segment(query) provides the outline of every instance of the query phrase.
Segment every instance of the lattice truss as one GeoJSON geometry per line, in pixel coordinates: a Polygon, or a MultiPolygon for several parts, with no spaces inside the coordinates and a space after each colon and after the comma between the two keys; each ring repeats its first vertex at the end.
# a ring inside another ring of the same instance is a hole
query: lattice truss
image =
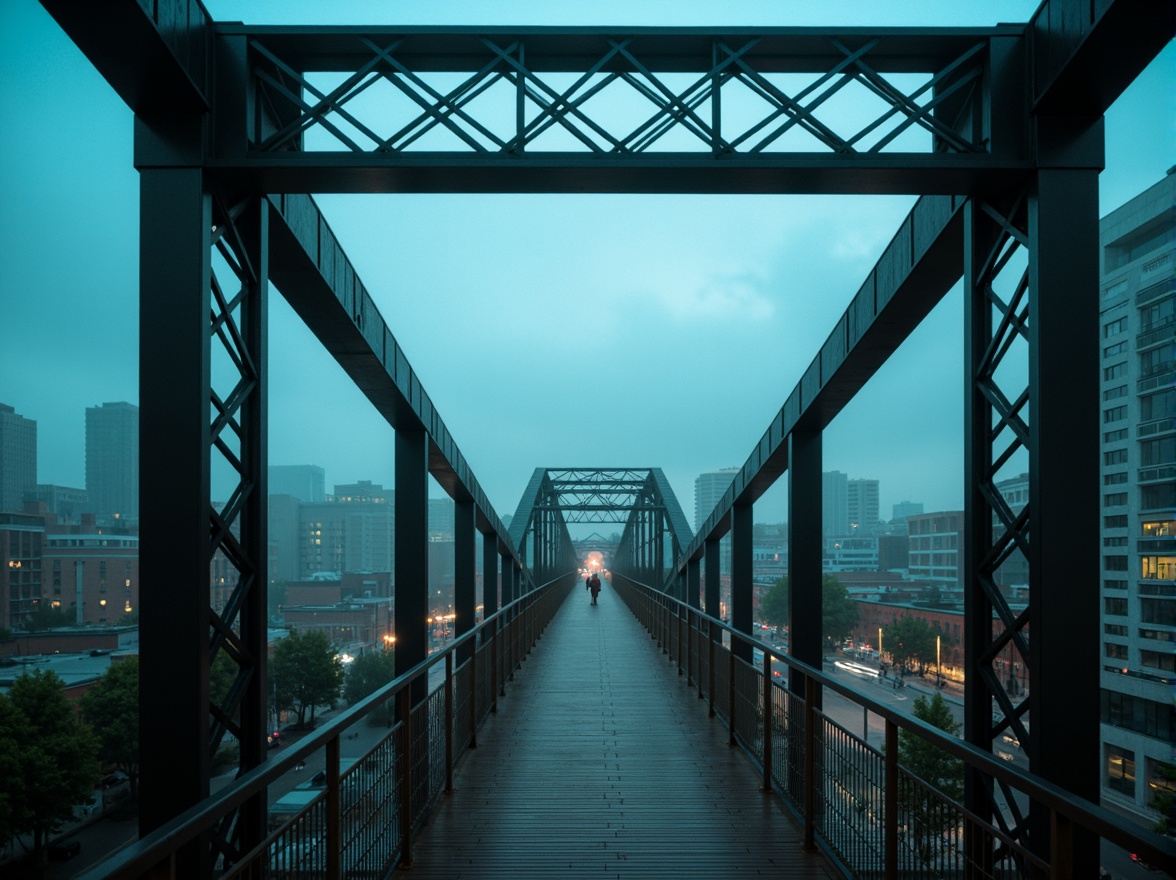
{"type": "Polygon", "coordinates": [[[585,523],[626,522],[631,511],[639,505],[639,497],[648,483],[648,471],[623,469],[619,470],[548,470],[552,488],[552,494],[542,503],[542,507],[557,509],[561,512],[566,523],[585,523]]]}
{"type": "MultiPolygon", "coordinates": [[[[210,758],[215,755],[228,732],[242,742],[244,735],[241,714],[250,681],[260,673],[260,659],[243,638],[243,610],[259,584],[257,560],[251,558],[246,541],[242,541],[243,513],[258,491],[256,469],[260,462],[252,461],[247,451],[246,407],[256,406],[261,392],[260,363],[247,342],[247,322],[260,320],[261,279],[238,224],[250,202],[229,206],[215,202],[212,239],[210,335],[211,339],[210,426],[210,469],[216,484],[230,483],[233,487],[226,502],[209,501],[211,577],[209,600],[210,621],[209,736],[210,758]]],[[[211,844],[220,854],[235,863],[239,830],[235,812],[226,815],[211,844]]]]}
{"type": "MultiPolygon", "coordinates": [[[[991,695],[994,705],[992,739],[1009,731],[1027,748],[1030,736],[1023,719],[1030,707],[1029,700],[1013,701],[1024,694],[1020,670],[1030,670],[1029,606],[1016,613],[998,586],[998,573],[1005,564],[1017,559],[1030,560],[1031,501],[1027,483],[1016,482],[1023,487],[1024,497],[1008,497],[998,484],[1028,471],[1030,389],[1028,379],[1030,302],[1026,197],[1022,194],[1007,212],[982,203],[978,206],[999,228],[993,247],[977,265],[976,289],[991,311],[991,334],[974,379],[985,401],[988,416],[978,413],[976,418],[989,426],[987,468],[978,478],[985,509],[977,515],[988,515],[992,524],[990,545],[977,548],[976,580],[995,617],[991,641],[976,654],[983,693],[991,695]]],[[[1001,782],[1008,815],[993,805],[996,818],[1012,837],[1022,836],[1026,820],[1007,786],[1001,782]]]]}
{"type": "Polygon", "coordinates": [[[251,149],[263,151],[302,150],[373,152],[439,151],[518,154],[525,150],[598,154],[633,154],[656,151],[699,152],[721,155],[772,152],[863,153],[883,151],[918,153],[975,153],[987,151],[987,142],[960,133],[982,97],[988,43],[977,41],[946,62],[923,61],[919,72],[893,70],[892,54],[882,57],[888,37],[828,37],[811,62],[787,58],[761,45],[764,37],[712,39],[709,68],[683,74],[681,63],[664,62],[643,36],[600,38],[594,61],[577,53],[578,69],[562,72],[529,68],[527,39],[476,37],[449,74],[412,69],[415,36],[373,37],[354,36],[367,61],[346,72],[304,73],[262,37],[251,40],[254,80],[262,103],[279,122],[254,131],[251,149]]]}

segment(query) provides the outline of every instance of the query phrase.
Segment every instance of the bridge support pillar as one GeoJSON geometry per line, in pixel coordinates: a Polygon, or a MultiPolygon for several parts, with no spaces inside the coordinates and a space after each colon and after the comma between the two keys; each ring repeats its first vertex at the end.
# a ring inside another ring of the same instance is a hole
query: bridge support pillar
{"type": "MultiPolygon", "coordinates": [[[[753,626],[752,599],[753,528],[754,522],[753,505],[749,503],[736,503],[732,509],[732,599],[731,618],[732,626],[741,633],[751,635],[753,626]]],[[[733,649],[737,657],[749,663],[754,659],[751,643],[741,640],[734,640],[733,649]]]]}
{"type": "MultiPolygon", "coordinates": [[[[396,640],[394,666],[397,677],[427,658],[428,650],[429,626],[428,587],[428,440],[424,430],[404,427],[395,432],[395,483],[396,487],[394,535],[395,596],[396,600],[394,625],[396,640]]],[[[414,706],[427,697],[427,680],[423,677],[411,687],[411,702],[414,706]]]]}

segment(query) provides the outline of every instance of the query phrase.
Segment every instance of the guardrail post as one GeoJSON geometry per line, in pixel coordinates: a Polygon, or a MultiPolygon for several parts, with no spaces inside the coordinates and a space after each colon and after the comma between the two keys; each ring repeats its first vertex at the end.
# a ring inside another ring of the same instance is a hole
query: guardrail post
{"type": "Polygon", "coordinates": [[[693,667],[694,661],[693,613],[692,609],[686,608],[686,667],[687,683],[688,687],[692,687],[694,683],[693,667]]]}
{"type": "Polygon", "coordinates": [[[1074,828],[1071,819],[1051,809],[1050,816],[1051,821],[1050,846],[1050,877],[1058,879],[1074,877],[1078,873],[1076,864],[1073,859],[1074,847],[1074,828]]]}
{"type": "Polygon", "coordinates": [[[470,678],[471,684],[469,721],[470,725],[470,737],[469,748],[473,749],[477,747],[478,709],[479,686],[478,669],[478,647],[476,637],[472,643],[472,649],[470,657],[470,678]]]}
{"type": "Polygon", "coordinates": [[[446,773],[445,792],[453,792],[453,740],[454,718],[454,698],[455,682],[453,678],[453,651],[448,651],[445,656],[445,751],[446,773]]]}
{"type": "Polygon", "coordinates": [[[708,694],[709,706],[708,713],[709,717],[715,717],[715,638],[716,632],[714,623],[708,621],[708,694]]]}
{"type": "Polygon", "coordinates": [[[734,649],[735,639],[733,634],[731,641],[731,649],[729,653],[729,685],[728,689],[729,703],[728,723],[729,727],[729,746],[736,746],[736,687],[735,683],[736,665],[736,657],[734,649]]]}
{"type": "Polygon", "coordinates": [[[400,823],[401,827],[401,849],[400,868],[411,868],[414,864],[412,849],[413,772],[411,722],[411,686],[406,685],[398,695],[398,714],[401,726],[398,741],[401,763],[400,781],[401,797],[400,823]]]}
{"type": "Polygon", "coordinates": [[[804,806],[804,850],[815,850],[815,807],[817,782],[816,778],[818,766],[816,752],[817,740],[816,733],[817,715],[815,705],[816,701],[817,685],[813,679],[805,676],[805,768],[803,802],[804,806]]]}
{"type": "Polygon", "coordinates": [[[765,791],[770,792],[772,788],[773,758],[773,711],[771,669],[772,655],[765,651],[764,655],[763,714],[763,753],[762,757],[763,775],[763,786],[765,791]]]}
{"type": "Polygon", "coordinates": [[[338,736],[334,736],[326,743],[326,780],[327,784],[326,797],[326,880],[340,880],[342,871],[341,864],[342,837],[341,829],[340,766],[340,744],[338,736]]]}
{"type": "Polygon", "coordinates": [[[884,880],[898,880],[898,752],[898,729],[895,723],[888,719],[885,723],[884,786],[884,880]]]}

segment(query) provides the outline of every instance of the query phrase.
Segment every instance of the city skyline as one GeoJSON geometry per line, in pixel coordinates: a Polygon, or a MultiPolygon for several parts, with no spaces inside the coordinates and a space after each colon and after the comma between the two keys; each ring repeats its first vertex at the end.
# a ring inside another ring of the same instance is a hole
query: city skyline
{"type": "MultiPolygon", "coordinates": [[[[323,197],[318,201],[499,514],[509,516],[535,466],[660,466],[687,509],[696,474],[744,461],[910,207],[913,197],[429,196],[323,197]],[[682,389],[699,416],[682,428],[682,389]]],[[[0,355],[0,399],[39,424],[38,483],[85,486],[81,434],[85,407],[112,400],[137,401],[137,177],[131,165],[131,115],[33,0],[17,0],[2,11],[0,74],[28,131],[49,131],[62,118],[86,129],[84,155],[70,138],[19,138],[3,145],[4,301],[10,335],[0,355]]],[[[926,511],[954,509],[962,503],[961,297],[955,290],[825,433],[825,468],[880,479],[882,512],[903,500],[921,500],[926,511]]],[[[392,433],[275,293],[271,294],[270,462],[322,465],[331,484],[366,480],[392,485],[392,433]]],[[[1100,181],[1103,215],[1158,180],[1174,161],[1170,113],[1175,53],[1169,46],[1107,115],[1107,170],[1100,181]]],[[[734,4],[720,12],[685,3],[675,23],[836,24],[869,7],[855,3],[771,17],[767,4],[734,4]]],[[[604,3],[599,8],[570,4],[539,21],[522,3],[472,7],[485,22],[656,24],[653,14],[604,3]]],[[[923,3],[879,23],[985,24],[1027,18],[1035,3],[997,3],[980,12],[950,14],[923,3]]],[[[208,3],[215,17],[310,23],[325,14],[312,4],[236,4],[208,3]]],[[[785,477],[757,506],[758,521],[785,520],[785,477]]],[[[408,4],[396,10],[410,23],[453,23],[459,14],[408,4]]],[[[387,22],[374,3],[332,8],[337,20],[387,22]]]]}

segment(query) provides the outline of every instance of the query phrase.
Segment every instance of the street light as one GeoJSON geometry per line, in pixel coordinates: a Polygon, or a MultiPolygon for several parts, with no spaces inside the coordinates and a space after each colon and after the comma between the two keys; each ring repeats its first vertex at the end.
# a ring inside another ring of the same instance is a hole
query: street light
{"type": "Polygon", "coordinates": [[[878,627],[878,645],[879,661],[881,664],[883,657],[883,647],[882,636],[883,632],[882,627],[878,627]]]}

